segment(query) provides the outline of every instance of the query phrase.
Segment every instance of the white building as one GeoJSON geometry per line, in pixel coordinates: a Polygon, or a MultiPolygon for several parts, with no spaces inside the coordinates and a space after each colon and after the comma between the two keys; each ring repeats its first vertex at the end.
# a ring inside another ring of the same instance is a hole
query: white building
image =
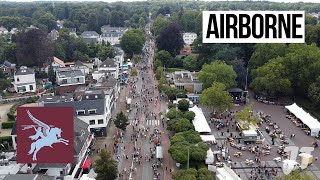
{"type": "Polygon", "coordinates": [[[101,63],[98,67],[98,71],[103,71],[107,73],[107,75],[111,74],[115,79],[118,79],[119,75],[119,70],[120,66],[118,62],[114,59],[109,58],[107,59],[101,63]]]}
{"type": "Polygon", "coordinates": [[[63,61],[56,57],[53,57],[53,59],[51,63],[49,63],[45,64],[41,70],[47,73],[49,72],[49,70],[50,64],[53,68],[54,72],[57,72],[55,71],[59,68],[65,67],[65,65],[64,61],[63,61]]]}
{"type": "Polygon", "coordinates": [[[14,74],[14,82],[13,84],[16,91],[16,92],[21,93],[32,92],[36,92],[36,87],[35,74],[33,70],[32,69],[25,66],[21,66],[14,74]]]}
{"type": "Polygon", "coordinates": [[[61,68],[57,69],[56,76],[56,81],[59,86],[68,86],[72,85],[85,84],[85,76],[83,72],[79,69],[76,69],[72,67],[70,68],[61,68]]]}
{"type": "Polygon", "coordinates": [[[5,28],[2,26],[0,28],[0,35],[4,35],[9,33],[9,31],[5,28]]]}
{"type": "Polygon", "coordinates": [[[121,48],[117,47],[114,47],[115,53],[116,54],[114,58],[119,65],[120,68],[123,64],[124,60],[124,52],[121,48]]]}
{"type": "Polygon", "coordinates": [[[109,42],[111,45],[120,44],[120,39],[124,33],[129,29],[125,27],[111,27],[108,25],[106,25],[101,27],[101,31],[102,33],[98,39],[98,43],[102,44],[102,42],[106,42],[105,43],[109,42]]]}
{"type": "Polygon", "coordinates": [[[183,38],[185,45],[190,46],[197,38],[197,34],[192,32],[185,32],[187,33],[183,33],[183,38]]]}

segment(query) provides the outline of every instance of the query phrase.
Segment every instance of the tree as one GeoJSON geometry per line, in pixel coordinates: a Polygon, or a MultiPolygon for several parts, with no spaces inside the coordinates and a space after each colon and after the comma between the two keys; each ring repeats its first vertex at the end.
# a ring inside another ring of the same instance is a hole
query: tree
{"type": "Polygon", "coordinates": [[[311,84],[308,90],[308,96],[312,102],[313,102],[315,106],[319,107],[320,105],[320,75],[317,79],[317,81],[311,84]]]}
{"type": "Polygon", "coordinates": [[[182,118],[183,117],[183,113],[181,111],[174,109],[176,108],[171,108],[173,109],[170,109],[168,113],[167,112],[166,117],[170,119],[170,120],[173,119],[178,118],[182,118]]]}
{"type": "Polygon", "coordinates": [[[182,118],[178,118],[174,119],[172,119],[168,122],[168,126],[167,129],[171,131],[174,131],[176,133],[182,132],[190,130],[194,130],[194,126],[188,119],[182,118]]]}
{"type": "Polygon", "coordinates": [[[39,67],[42,67],[43,63],[47,62],[53,55],[53,46],[52,42],[48,39],[47,34],[46,32],[38,29],[32,29],[28,31],[21,33],[18,38],[17,43],[17,61],[18,65],[32,66],[35,65],[39,67]]]}
{"type": "Polygon", "coordinates": [[[231,62],[231,66],[232,65],[234,71],[236,72],[237,76],[236,80],[238,87],[245,87],[246,83],[247,70],[246,70],[244,61],[240,59],[236,59],[231,62]]]}
{"type": "Polygon", "coordinates": [[[215,61],[210,64],[205,64],[200,71],[198,76],[199,80],[203,83],[203,88],[205,89],[212,86],[213,82],[217,82],[221,83],[228,89],[236,86],[236,82],[235,80],[237,76],[235,71],[233,70],[232,66],[226,64],[226,63],[216,60],[218,61],[215,61]]]}
{"type": "Polygon", "coordinates": [[[189,119],[188,120],[192,123],[195,117],[195,113],[191,111],[186,111],[185,113],[184,111],[183,118],[189,119]]]}
{"type": "Polygon", "coordinates": [[[137,76],[138,74],[137,70],[136,69],[132,69],[131,72],[131,76],[137,76]]]}
{"type": "Polygon", "coordinates": [[[246,106],[245,106],[243,110],[236,113],[235,116],[237,121],[239,121],[239,120],[243,122],[245,126],[244,128],[245,130],[249,130],[251,124],[252,125],[256,125],[259,120],[258,116],[257,115],[253,113],[253,104],[251,104],[246,106]]]}
{"type": "Polygon", "coordinates": [[[0,90],[6,90],[11,84],[11,82],[5,78],[0,78],[0,90]]]}
{"type": "Polygon", "coordinates": [[[97,45],[96,49],[97,48],[98,49],[97,56],[100,59],[104,60],[108,58],[113,58],[115,56],[115,52],[112,46],[110,45],[97,45]]]}
{"type": "Polygon", "coordinates": [[[124,131],[126,131],[126,129],[129,124],[128,118],[125,116],[123,112],[119,112],[121,113],[118,113],[114,122],[115,126],[120,129],[124,131]]]}
{"type": "Polygon", "coordinates": [[[160,61],[162,65],[164,65],[166,67],[173,67],[170,65],[172,65],[174,60],[170,53],[167,51],[162,50],[160,51],[156,54],[156,55],[155,59],[160,61]]]}
{"type": "Polygon", "coordinates": [[[163,72],[163,67],[159,66],[160,67],[157,67],[155,74],[156,79],[159,80],[162,78],[160,77],[165,77],[164,70],[163,72]]]}
{"type": "Polygon", "coordinates": [[[173,180],[197,180],[197,170],[192,168],[185,170],[179,170],[175,172],[174,172],[172,176],[173,180]]]}
{"type": "Polygon", "coordinates": [[[183,99],[181,100],[179,100],[178,103],[178,109],[182,111],[188,111],[189,107],[189,100],[183,99]]]}
{"type": "Polygon", "coordinates": [[[157,37],[160,33],[161,32],[171,23],[170,20],[169,20],[166,18],[162,16],[157,16],[153,23],[152,29],[151,30],[154,36],[157,37]]]}
{"type": "Polygon", "coordinates": [[[253,74],[255,77],[250,85],[256,93],[257,92],[261,92],[265,91],[267,92],[269,96],[273,96],[286,95],[290,93],[291,89],[291,83],[289,79],[285,76],[286,72],[286,68],[283,64],[283,57],[279,57],[271,60],[264,65],[260,67],[253,72],[253,74]]]}
{"type": "Polygon", "coordinates": [[[300,170],[296,170],[287,175],[285,175],[281,177],[280,177],[276,179],[283,180],[312,180],[315,178],[311,176],[305,173],[306,172],[300,173],[300,170]]]}
{"type": "Polygon", "coordinates": [[[212,87],[205,89],[200,96],[200,103],[207,106],[212,107],[216,112],[221,113],[225,111],[226,109],[230,109],[232,108],[232,104],[231,102],[232,98],[226,90],[225,85],[221,83],[217,82],[215,82],[212,87]]]}
{"type": "Polygon", "coordinates": [[[123,50],[128,54],[132,56],[141,52],[146,39],[145,34],[141,29],[130,29],[124,33],[120,41],[120,44],[123,50]]]}
{"type": "Polygon", "coordinates": [[[48,71],[48,75],[49,81],[51,81],[53,85],[55,84],[56,80],[56,76],[54,71],[52,65],[50,65],[48,71]]]}
{"type": "Polygon", "coordinates": [[[198,169],[198,175],[197,180],[212,180],[212,175],[210,171],[206,168],[202,168],[198,169]]]}
{"type": "Polygon", "coordinates": [[[179,55],[180,50],[184,47],[184,43],[182,35],[181,28],[177,23],[172,23],[164,29],[156,39],[157,48],[160,50],[163,50],[168,51],[174,58],[178,53],[179,55]]]}
{"type": "Polygon", "coordinates": [[[96,180],[113,180],[117,179],[118,175],[118,170],[117,161],[116,161],[111,157],[110,152],[102,148],[99,154],[99,160],[98,158],[95,162],[95,171],[97,174],[96,180]]]}
{"type": "Polygon", "coordinates": [[[192,55],[188,55],[187,57],[183,59],[183,68],[190,71],[195,71],[199,70],[197,66],[197,59],[196,57],[192,55]]]}

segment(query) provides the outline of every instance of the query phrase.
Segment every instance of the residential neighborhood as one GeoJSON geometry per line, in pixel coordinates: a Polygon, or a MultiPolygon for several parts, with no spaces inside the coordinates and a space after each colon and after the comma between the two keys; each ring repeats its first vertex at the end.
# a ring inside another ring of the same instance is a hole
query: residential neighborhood
{"type": "Polygon", "coordinates": [[[281,180],[320,179],[319,143],[320,133],[320,65],[319,21],[320,3],[299,2],[239,1],[205,1],[81,2],[23,2],[3,1],[0,5],[0,180],[187,180],[281,180]],[[203,43],[203,11],[218,11],[225,12],[236,11],[276,11],[305,12],[305,43],[203,43]]]}

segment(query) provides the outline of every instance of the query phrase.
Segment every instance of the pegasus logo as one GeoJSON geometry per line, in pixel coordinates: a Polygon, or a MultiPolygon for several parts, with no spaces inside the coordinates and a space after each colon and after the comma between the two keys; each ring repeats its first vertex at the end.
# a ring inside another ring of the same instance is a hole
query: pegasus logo
{"type": "Polygon", "coordinates": [[[35,130],[36,134],[28,137],[32,140],[36,140],[36,142],[32,142],[28,155],[31,155],[33,152],[33,156],[32,160],[37,160],[36,156],[38,151],[40,151],[42,147],[48,146],[52,148],[52,144],[57,143],[63,143],[68,146],[68,140],[61,138],[61,134],[62,130],[59,128],[54,127],[52,128],[39,120],[32,115],[28,109],[27,113],[30,119],[38,126],[37,128],[33,125],[29,125],[25,126],[23,130],[26,130],[32,128],[35,130]]]}

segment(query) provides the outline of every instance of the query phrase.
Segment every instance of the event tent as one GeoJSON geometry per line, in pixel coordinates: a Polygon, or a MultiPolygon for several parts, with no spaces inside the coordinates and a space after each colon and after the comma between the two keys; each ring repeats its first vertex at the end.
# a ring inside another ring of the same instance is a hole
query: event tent
{"type": "Polygon", "coordinates": [[[299,119],[303,122],[303,124],[307,125],[310,129],[311,133],[309,134],[312,136],[317,136],[319,134],[320,128],[320,122],[305,111],[295,103],[294,104],[287,106],[284,107],[293,114],[299,119]]]}
{"type": "Polygon", "coordinates": [[[156,158],[158,158],[162,159],[163,157],[163,151],[162,146],[157,146],[156,149],[156,158]]]}
{"type": "Polygon", "coordinates": [[[191,108],[189,108],[189,111],[191,111],[195,113],[195,117],[193,121],[193,125],[195,126],[195,130],[200,133],[211,133],[211,128],[210,128],[206,119],[200,107],[199,109],[195,104],[195,106],[191,108]]]}
{"type": "Polygon", "coordinates": [[[211,149],[210,147],[209,150],[207,152],[206,161],[205,159],[206,164],[213,164],[214,162],[214,155],[212,150],[211,149]]]}
{"type": "Polygon", "coordinates": [[[201,139],[205,142],[216,142],[216,137],[215,139],[214,135],[200,135],[201,139]]]}

